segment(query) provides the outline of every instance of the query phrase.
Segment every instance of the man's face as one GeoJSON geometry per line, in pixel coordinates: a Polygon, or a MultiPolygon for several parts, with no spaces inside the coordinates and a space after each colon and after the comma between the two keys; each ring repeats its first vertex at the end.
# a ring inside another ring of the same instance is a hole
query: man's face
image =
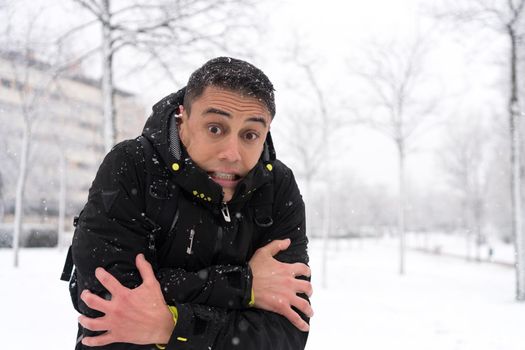
{"type": "Polygon", "coordinates": [[[190,157],[197,165],[209,174],[211,178],[223,188],[225,202],[231,200],[237,185],[241,180],[256,164],[261,155],[265,139],[270,127],[271,117],[269,112],[265,105],[256,98],[244,96],[239,93],[214,87],[207,87],[201,96],[193,100],[191,107],[191,118],[181,105],[182,115],[182,122],[179,129],[182,142],[185,146],[190,157]]]}

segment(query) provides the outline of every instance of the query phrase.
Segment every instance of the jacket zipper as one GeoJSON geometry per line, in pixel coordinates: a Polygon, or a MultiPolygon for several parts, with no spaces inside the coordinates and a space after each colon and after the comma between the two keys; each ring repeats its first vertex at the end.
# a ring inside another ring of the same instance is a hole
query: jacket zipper
{"type": "Polygon", "coordinates": [[[179,211],[178,208],[176,212],[173,220],[169,230],[168,233],[169,235],[172,232],[175,227],[175,226],[178,221],[179,215],[179,211]]]}
{"type": "Polygon", "coordinates": [[[158,232],[161,231],[161,227],[154,222],[154,221],[149,218],[143,213],[142,214],[142,215],[146,221],[151,227],[151,231],[148,235],[148,248],[150,255],[151,261],[150,261],[153,265],[155,269],[157,265],[156,260],[156,237],[158,232]]]}
{"type": "Polygon", "coordinates": [[[221,212],[225,221],[229,223],[231,222],[231,219],[229,210],[227,204],[224,202],[222,203],[221,212]]]}
{"type": "Polygon", "coordinates": [[[191,229],[189,238],[190,240],[190,244],[187,248],[186,252],[188,255],[192,255],[193,253],[192,249],[193,243],[193,241],[195,233],[194,229],[191,229]]]}

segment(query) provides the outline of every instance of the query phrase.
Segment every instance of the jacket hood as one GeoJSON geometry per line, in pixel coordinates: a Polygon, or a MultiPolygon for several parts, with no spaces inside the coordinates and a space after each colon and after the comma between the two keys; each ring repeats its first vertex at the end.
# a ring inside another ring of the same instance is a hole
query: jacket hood
{"type": "Polygon", "coordinates": [[[151,114],[145,124],[142,134],[145,138],[149,140],[158,153],[168,166],[177,160],[174,156],[170,155],[169,148],[169,127],[171,118],[176,116],[179,112],[179,106],[183,104],[185,89],[184,87],[178,91],[167,96],[162,99],[153,106],[151,114]]]}
{"type": "MultiPolygon", "coordinates": [[[[152,113],[146,122],[142,135],[147,139],[164,162],[168,170],[173,176],[176,183],[200,201],[207,203],[219,204],[223,202],[223,194],[222,187],[211,179],[208,174],[193,162],[187,153],[184,146],[180,141],[178,135],[178,130],[175,130],[172,121],[179,113],[179,106],[183,104],[185,87],[165,97],[153,106],[152,113]],[[170,125],[172,133],[177,135],[170,135],[170,125]]],[[[252,192],[272,179],[272,168],[271,164],[275,159],[275,153],[269,132],[264,151],[256,165],[237,186],[234,196],[230,202],[235,202],[250,196],[252,192]]]]}

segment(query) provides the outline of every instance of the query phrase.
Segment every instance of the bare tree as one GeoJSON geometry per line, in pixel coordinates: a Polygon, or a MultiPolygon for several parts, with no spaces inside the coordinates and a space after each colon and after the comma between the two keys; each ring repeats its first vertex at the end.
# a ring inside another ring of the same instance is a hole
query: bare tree
{"type": "Polygon", "coordinates": [[[230,48],[229,52],[235,52],[234,45],[229,45],[227,41],[232,39],[229,33],[236,33],[239,37],[242,29],[252,29],[256,27],[253,12],[255,6],[253,0],[165,0],[124,2],[116,0],[74,0],[92,15],[93,19],[81,24],[65,33],[60,39],[67,38],[92,26],[98,24],[101,28],[100,47],[91,48],[80,56],[83,58],[100,49],[102,57],[102,90],[104,129],[104,140],[106,151],[110,150],[116,140],[115,106],[114,99],[115,55],[127,47],[147,56],[146,64],[155,63],[166,70],[168,78],[174,78],[172,68],[182,55],[188,55],[200,50],[221,49],[230,48]]]}
{"type": "MultiPolygon", "coordinates": [[[[476,260],[480,262],[480,247],[483,240],[483,228],[485,220],[485,203],[488,180],[488,170],[486,166],[489,142],[489,135],[479,121],[470,122],[467,129],[458,126],[457,120],[449,129],[447,145],[440,152],[442,163],[448,177],[450,185],[460,194],[460,198],[462,211],[461,224],[466,233],[466,257],[470,260],[472,243],[474,243],[476,260]]],[[[468,120],[475,120],[475,115],[468,120]]]]}
{"type": "Polygon", "coordinates": [[[14,263],[15,268],[19,265],[19,250],[24,208],[24,196],[28,171],[28,162],[32,140],[32,134],[35,123],[44,113],[45,106],[52,91],[52,86],[58,74],[56,66],[44,63],[35,58],[35,50],[40,48],[35,39],[39,27],[37,23],[40,15],[33,15],[28,22],[22,38],[16,38],[11,31],[11,26],[7,26],[4,38],[9,43],[8,47],[15,49],[1,53],[10,63],[11,82],[18,95],[19,111],[22,121],[22,140],[20,148],[19,166],[16,186],[15,215],[13,226],[13,241],[14,263]]]}
{"type": "Polygon", "coordinates": [[[320,231],[323,239],[322,276],[322,286],[326,288],[328,271],[327,265],[330,234],[334,226],[332,221],[333,181],[332,173],[335,166],[331,160],[336,146],[334,134],[342,127],[347,125],[350,121],[341,119],[327,93],[328,89],[323,85],[319,76],[320,59],[312,54],[312,50],[305,46],[298,35],[295,35],[292,44],[288,46],[285,59],[297,75],[297,79],[306,82],[307,89],[292,87],[303,103],[294,105],[286,120],[289,126],[286,130],[293,130],[293,137],[284,137],[298,163],[298,174],[304,180],[306,187],[308,227],[310,234],[315,235],[313,231],[313,214],[314,184],[315,180],[321,180],[322,194],[321,214],[322,218],[320,231]]]}
{"type": "Polygon", "coordinates": [[[457,2],[453,3],[446,1],[446,11],[435,11],[438,18],[453,19],[455,23],[474,23],[503,35],[508,41],[508,50],[507,59],[509,90],[507,106],[508,115],[511,173],[511,195],[512,233],[515,243],[516,269],[516,300],[525,302],[525,233],[523,229],[523,220],[521,160],[521,131],[520,120],[525,114],[520,108],[519,93],[520,84],[518,70],[518,58],[520,50],[523,49],[523,40],[525,33],[525,0],[508,0],[504,1],[486,0],[469,0],[471,1],[457,2]]]}
{"type": "Polygon", "coordinates": [[[323,240],[322,275],[322,284],[323,288],[327,288],[327,278],[328,270],[327,266],[328,254],[329,233],[331,229],[331,201],[332,183],[330,180],[330,164],[329,159],[331,155],[331,147],[330,136],[332,129],[331,124],[333,122],[330,117],[326,98],[318,80],[314,72],[314,62],[301,60],[301,54],[296,46],[293,54],[295,62],[305,75],[309,84],[313,90],[317,107],[312,108],[312,111],[317,110],[310,119],[314,118],[319,119],[319,129],[315,130],[311,130],[312,125],[303,121],[297,124],[309,125],[310,129],[307,133],[310,137],[300,140],[300,143],[295,143],[298,153],[303,156],[302,160],[305,167],[305,177],[307,185],[307,192],[308,196],[312,197],[312,179],[323,169],[323,173],[325,189],[323,197],[323,217],[322,234],[323,240]],[[319,141],[320,143],[317,147],[311,144],[312,139],[311,137],[315,132],[320,133],[319,141]]]}
{"type": "MultiPolygon", "coordinates": [[[[293,90],[302,103],[294,103],[293,110],[289,111],[285,122],[288,123],[286,130],[293,130],[294,137],[284,137],[297,161],[298,174],[305,181],[307,197],[313,192],[313,183],[318,177],[322,176],[324,182],[329,182],[331,162],[332,148],[336,147],[335,140],[335,134],[343,128],[350,125],[355,121],[352,117],[342,118],[334,102],[330,100],[329,87],[324,86],[320,78],[322,66],[320,57],[313,55],[311,50],[303,44],[299,36],[295,35],[292,44],[287,46],[288,50],[285,54],[284,60],[288,63],[292,70],[299,74],[290,80],[294,82],[289,86],[289,90],[293,90]],[[307,82],[300,87],[296,85],[295,81],[307,82]],[[305,84],[308,88],[304,89],[305,84]]],[[[355,111],[346,111],[347,116],[355,111]]]]}
{"type": "MultiPolygon", "coordinates": [[[[68,74],[71,67],[65,62],[64,41],[57,46],[52,43],[49,27],[42,23],[49,8],[44,7],[28,10],[22,6],[18,8],[14,2],[9,2],[3,15],[1,40],[2,46],[10,49],[0,51],[1,58],[8,68],[3,73],[3,82],[7,84],[9,92],[7,97],[9,113],[15,115],[10,124],[7,132],[21,134],[21,143],[11,144],[15,138],[10,135],[3,140],[6,152],[3,156],[8,160],[12,160],[11,173],[9,177],[16,180],[14,199],[13,246],[15,267],[19,266],[19,249],[25,212],[28,207],[35,206],[34,202],[25,203],[25,195],[28,185],[28,177],[34,176],[29,172],[43,164],[42,160],[52,156],[44,146],[39,142],[47,131],[40,129],[35,132],[37,124],[41,123],[45,126],[53,117],[52,106],[54,101],[59,98],[57,89],[60,76],[68,74]],[[32,153],[34,143],[38,143],[38,149],[32,153]],[[18,16],[25,18],[24,22],[17,20],[18,16]]],[[[37,183],[31,183],[30,191],[40,191],[48,188],[53,179],[41,174],[33,179],[38,179],[37,183]]],[[[54,132],[59,135],[61,131],[55,128],[54,132]]]]}
{"type": "Polygon", "coordinates": [[[410,143],[416,133],[420,131],[425,120],[434,110],[436,103],[435,97],[430,99],[423,94],[425,79],[425,71],[424,60],[427,50],[424,40],[419,38],[408,45],[393,42],[388,45],[377,43],[372,44],[366,53],[364,67],[355,73],[365,82],[370,111],[362,113],[361,121],[384,134],[393,141],[396,147],[398,156],[398,175],[399,197],[397,216],[397,227],[400,241],[399,268],[399,274],[405,274],[405,211],[406,201],[405,164],[407,155],[410,150],[410,143]]]}

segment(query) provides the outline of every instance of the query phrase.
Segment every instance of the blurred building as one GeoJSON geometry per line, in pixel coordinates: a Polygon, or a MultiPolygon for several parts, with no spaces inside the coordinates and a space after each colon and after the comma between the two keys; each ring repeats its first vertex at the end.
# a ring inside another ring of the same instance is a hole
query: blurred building
{"type": "MultiPolygon", "coordinates": [[[[25,191],[25,223],[39,222],[43,224],[56,225],[62,169],[65,169],[66,197],[66,230],[70,229],[71,218],[79,213],[87,199],[87,193],[98,167],[104,156],[102,100],[100,82],[79,74],[79,70],[57,73],[55,68],[49,64],[31,57],[26,57],[16,52],[0,52],[0,223],[11,223],[14,210],[15,194],[23,132],[24,118],[32,118],[31,143],[29,155],[27,185],[25,191]]],[[[117,89],[115,95],[117,135],[117,141],[138,136],[145,121],[145,110],[132,93],[117,89]]]]}

